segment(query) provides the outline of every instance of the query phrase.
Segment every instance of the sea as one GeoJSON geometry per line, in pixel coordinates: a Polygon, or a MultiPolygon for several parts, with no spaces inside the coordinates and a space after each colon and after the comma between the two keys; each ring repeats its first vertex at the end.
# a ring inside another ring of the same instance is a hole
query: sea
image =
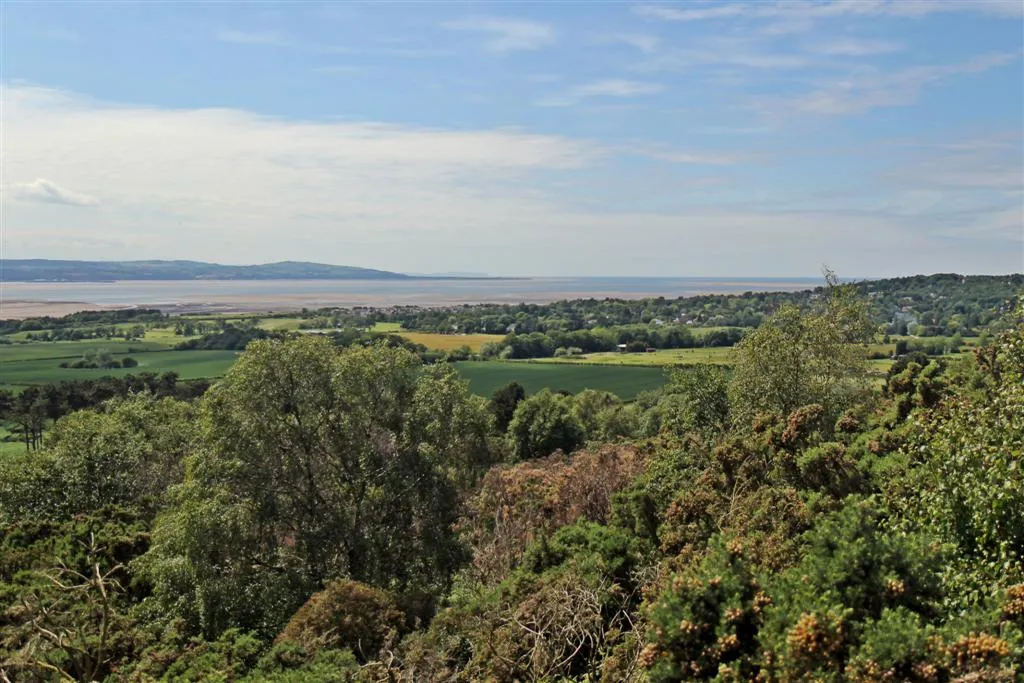
{"type": "Polygon", "coordinates": [[[563,277],[559,278],[471,279],[467,278],[379,280],[247,280],[68,282],[0,282],[0,300],[10,303],[79,303],[103,307],[153,307],[175,312],[202,312],[279,311],[326,307],[446,306],[479,303],[546,303],[563,299],[610,298],[684,297],[705,294],[737,294],[746,292],[795,291],[812,288],[823,283],[821,278],[726,278],[648,277],[563,277]]]}

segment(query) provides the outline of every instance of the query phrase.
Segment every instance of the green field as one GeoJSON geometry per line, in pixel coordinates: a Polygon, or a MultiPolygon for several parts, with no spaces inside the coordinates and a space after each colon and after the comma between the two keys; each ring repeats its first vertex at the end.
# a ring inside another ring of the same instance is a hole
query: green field
{"type": "Polygon", "coordinates": [[[0,458],[9,454],[24,452],[26,448],[24,443],[18,439],[18,435],[11,433],[9,428],[0,423],[0,458]]]}
{"type": "Polygon", "coordinates": [[[488,397],[498,388],[512,381],[518,381],[530,394],[545,388],[576,393],[588,388],[609,391],[626,400],[632,399],[640,392],[656,389],[664,384],[666,378],[662,369],[649,367],[626,367],[537,363],[510,361],[465,361],[454,364],[462,376],[470,381],[470,389],[474,393],[488,397]]]}
{"type": "MultiPolygon", "coordinates": [[[[131,353],[131,357],[138,361],[138,367],[109,369],[82,369],[60,368],[59,364],[63,359],[81,357],[81,352],[62,357],[39,357],[27,359],[10,359],[5,352],[9,350],[5,346],[0,352],[0,386],[12,388],[34,384],[59,382],[64,380],[89,379],[110,376],[121,377],[129,374],[176,372],[181,379],[213,378],[221,376],[237,359],[237,351],[150,351],[139,353],[131,353]]],[[[26,345],[27,350],[35,347],[26,345]]],[[[109,345],[102,347],[112,350],[109,345]]]]}
{"type": "Polygon", "coordinates": [[[84,341],[52,342],[40,342],[21,344],[0,345],[0,367],[9,362],[43,359],[60,359],[79,358],[90,352],[108,351],[116,356],[166,350],[169,348],[169,344],[155,341],[136,341],[126,342],[122,340],[88,340],[84,341]]]}
{"type": "Polygon", "coordinates": [[[299,330],[301,325],[306,320],[296,317],[269,317],[265,318],[261,318],[259,322],[259,328],[271,331],[292,331],[299,330]]]}
{"type": "Polygon", "coordinates": [[[667,349],[644,353],[604,352],[565,357],[536,359],[535,361],[548,364],[583,365],[662,367],[680,365],[708,364],[725,365],[731,363],[732,347],[713,347],[711,348],[667,349]]]}

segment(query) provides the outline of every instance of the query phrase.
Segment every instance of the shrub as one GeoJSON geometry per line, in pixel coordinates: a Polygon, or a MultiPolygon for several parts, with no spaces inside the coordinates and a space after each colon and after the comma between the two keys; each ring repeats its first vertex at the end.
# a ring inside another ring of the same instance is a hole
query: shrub
{"type": "Polygon", "coordinates": [[[404,627],[404,616],[390,595],[379,589],[352,580],[336,580],[327,584],[324,589],[314,594],[291,618],[275,642],[299,646],[311,655],[322,649],[350,649],[360,661],[365,662],[375,658],[383,648],[393,646],[404,627]]]}

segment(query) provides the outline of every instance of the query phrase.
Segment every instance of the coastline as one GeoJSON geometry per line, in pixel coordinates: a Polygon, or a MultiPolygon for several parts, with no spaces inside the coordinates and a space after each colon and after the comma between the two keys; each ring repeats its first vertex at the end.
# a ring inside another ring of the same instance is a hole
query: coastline
{"type": "Polygon", "coordinates": [[[80,311],[132,308],[157,308],[169,314],[222,314],[284,312],[331,307],[346,308],[366,307],[383,308],[403,306],[438,307],[484,304],[543,304],[561,300],[612,298],[616,299],[673,298],[715,294],[740,294],[750,291],[794,291],[810,289],[820,283],[809,278],[608,278],[412,278],[405,280],[225,280],[77,282],[4,282],[0,291],[0,320],[42,316],[58,316],[80,311]]]}

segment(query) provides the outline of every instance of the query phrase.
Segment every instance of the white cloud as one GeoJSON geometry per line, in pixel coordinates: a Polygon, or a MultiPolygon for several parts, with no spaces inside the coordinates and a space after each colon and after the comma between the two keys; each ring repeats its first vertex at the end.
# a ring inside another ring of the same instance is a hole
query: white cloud
{"type": "Polygon", "coordinates": [[[579,85],[572,88],[560,95],[539,100],[536,105],[547,107],[555,107],[570,106],[586,99],[597,97],[628,98],[659,93],[663,91],[665,87],[660,84],[619,79],[608,79],[587,84],[579,85]]]}
{"type": "Polygon", "coordinates": [[[810,28],[810,20],[851,16],[877,16],[918,17],[941,13],[974,13],[1011,18],[1024,17],[1024,3],[1016,0],[775,0],[749,3],[735,2],[711,5],[689,6],[640,5],[633,10],[641,17],[658,20],[687,22],[742,17],[800,22],[792,25],[810,28]]]}
{"type": "Polygon", "coordinates": [[[38,178],[31,182],[14,184],[10,187],[13,199],[24,201],[87,207],[99,205],[99,200],[89,195],[71,191],[61,187],[49,180],[42,178],[38,178]]]}
{"type": "MultiPolygon", "coordinates": [[[[4,161],[10,178],[59,177],[63,190],[44,180],[15,188],[20,199],[85,204],[103,196],[102,207],[63,226],[74,234],[130,235],[150,245],[139,254],[179,255],[215,252],[221,260],[265,260],[276,252],[309,259],[326,250],[333,254],[330,260],[382,264],[382,252],[398,259],[390,248],[370,256],[346,249],[367,241],[432,242],[440,235],[482,234],[508,222],[521,211],[544,201],[523,185],[523,178],[578,168],[600,158],[601,150],[591,142],[503,129],[456,131],[394,126],[371,122],[309,122],[280,120],[227,109],[181,110],[107,105],[52,89],[8,86],[2,91],[8,135],[4,161]]],[[[14,244],[31,242],[39,231],[53,230],[53,215],[22,202],[11,210],[5,227],[14,244]]]]}
{"type": "Polygon", "coordinates": [[[1024,201],[1024,158],[1021,153],[1024,140],[1019,133],[1001,135],[994,133],[981,137],[927,144],[909,145],[911,158],[889,170],[885,177],[887,181],[911,188],[946,193],[953,191],[978,189],[1017,195],[1024,201]]]}
{"type": "Polygon", "coordinates": [[[681,167],[659,170],[651,179],[674,189],[665,195],[689,192],[695,202],[728,191],[738,198],[715,203],[626,210],[610,194],[593,191],[593,175],[602,175],[612,187],[629,186],[634,170],[607,163],[615,155],[643,153],[603,149],[591,141],[512,130],[442,130],[359,122],[318,122],[283,120],[231,109],[180,109],[111,105],[50,89],[7,85],[2,92],[8,136],[3,154],[8,178],[56,178],[62,196],[103,200],[94,209],[73,211],[40,201],[15,201],[6,205],[5,239],[8,257],[93,258],[194,258],[232,263],[310,260],[410,271],[485,270],[496,274],[813,275],[822,261],[849,275],[1019,270],[1020,236],[1010,233],[1020,195],[972,212],[933,209],[925,202],[915,211],[789,210],[743,198],[763,189],[761,175],[754,186],[736,187],[692,175],[686,164],[722,165],[735,160],[720,150],[655,150],[681,167]],[[954,249],[935,236],[962,235],[954,249]],[[644,235],[642,240],[624,240],[622,235],[644,235]]]}
{"type": "Polygon", "coordinates": [[[814,66],[821,66],[821,57],[780,51],[766,46],[763,39],[755,36],[713,35],[705,36],[689,41],[683,46],[661,50],[635,67],[638,71],[688,71],[697,66],[715,66],[740,67],[757,70],[776,71],[803,69],[814,66]]]}
{"type": "Polygon", "coordinates": [[[489,50],[497,52],[524,51],[536,50],[554,43],[556,36],[554,28],[548,24],[525,20],[494,17],[476,17],[443,23],[443,27],[452,30],[479,32],[491,36],[486,45],[489,50]]]}
{"type": "Polygon", "coordinates": [[[629,46],[645,54],[650,54],[656,51],[659,45],[660,41],[657,36],[635,33],[623,33],[619,34],[611,34],[599,36],[596,41],[601,44],[621,44],[629,46]]]}
{"type": "Polygon", "coordinates": [[[756,105],[769,115],[785,117],[793,112],[822,115],[848,115],[862,113],[876,108],[906,106],[916,102],[925,88],[939,83],[954,76],[978,73],[1009,64],[1021,58],[1019,53],[995,53],[977,56],[959,64],[937,65],[924,65],[889,71],[873,70],[846,78],[832,78],[822,83],[819,88],[807,94],[791,97],[763,99],[756,105]]]}
{"type": "Polygon", "coordinates": [[[837,38],[808,46],[809,51],[821,54],[835,56],[850,56],[855,57],[868,56],[891,53],[901,51],[904,47],[899,43],[888,41],[872,40],[852,38],[837,38]]]}
{"type": "Polygon", "coordinates": [[[654,5],[641,5],[634,7],[634,12],[641,17],[669,21],[696,21],[712,19],[728,18],[742,15],[751,12],[751,7],[747,5],[736,3],[711,6],[688,7],[684,9],[673,7],[654,5]]]}
{"type": "Polygon", "coordinates": [[[753,162],[757,157],[746,154],[736,154],[701,151],[702,152],[645,148],[641,146],[629,150],[625,149],[621,152],[637,154],[651,158],[678,164],[695,165],[729,166],[753,162]]]}

